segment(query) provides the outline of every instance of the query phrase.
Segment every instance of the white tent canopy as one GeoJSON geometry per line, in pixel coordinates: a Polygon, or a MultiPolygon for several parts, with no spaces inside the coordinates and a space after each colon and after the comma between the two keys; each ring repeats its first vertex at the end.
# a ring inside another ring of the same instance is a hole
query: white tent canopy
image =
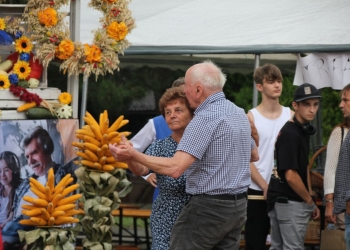
{"type": "MultiPolygon", "coordinates": [[[[253,54],[274,53],[330,52],[339,52],[350,51],[350,2],[346,0],[263,0],[175,0],[171,1],[157,0],[132,0],[129,5],[137,26],[127,37],[131,44],[130,48],[126,50],[125,54],[203,54],[214,53],[218,54],[233,53],[249,53],[253,54]]],[[[82,42],[92,42],[92,36],[91,31],[99,27],[99,18],[103,14],[87,6],[88,1],[82,0],[80,37],[82,42]]]]}

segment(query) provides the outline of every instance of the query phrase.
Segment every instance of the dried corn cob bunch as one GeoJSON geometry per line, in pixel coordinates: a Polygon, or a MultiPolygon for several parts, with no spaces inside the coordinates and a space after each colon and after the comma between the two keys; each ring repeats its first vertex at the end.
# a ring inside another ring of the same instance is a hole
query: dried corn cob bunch
{"type": "Polygon", "coordinates": [[[66,187],[74,180],[69,173],[54,187],[54,173],[52,168],[49,169],[46,186],[44,186],[34,178],[30,178],[30,190],[39,198],[35,198],[28,196],[24,196],[23,199],[33,205],[23,205],[22,214],[31,218],[22,220],[19,223],[23,225],[40,226],[49,226],[60,225],[79,222],[79,219],[72,217],[75,215],[84,213],[82,210],[76,210],[76,201],[83,195],[79,194],[75,194],[70,196],[66,196],[76,190],[80,184],[76,184],[66,187]]]}
{"type": "Polygon", "coordinates": [[[76,137],[83,142],[74,142],[71,144],[81,150],[75,153],[83,159],[78,162],[74,162],[77,164],[82,164],[88,168],[105,171],[112,171],[116,168],[126,168],[128,167],[126,163],[116,161],[110,152],[108,147],[109,143],[119,143],[122,135],[127,136],[131,134],[130,132],[117,132],[117,130],[128,123],[128,120],[124,120],[124,116],[120,116],[109,128],[109,122],[107,110],[100,114],[99,124],[88,111],[84,119],[87,125],[84,126],[76,131],[76,137]]]}

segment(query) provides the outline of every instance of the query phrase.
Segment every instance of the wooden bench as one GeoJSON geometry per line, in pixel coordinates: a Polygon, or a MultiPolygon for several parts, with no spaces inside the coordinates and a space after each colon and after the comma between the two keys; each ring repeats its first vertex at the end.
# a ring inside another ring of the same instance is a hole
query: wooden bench
{"type": "Polygon", "coordinates": [[[150,242],[151,238],[149,234],[149,227],[148,220],[152,211],[149,209],[140,209],[124,208],[122,207],[120,208],[112,211],[111,214],[113,216],[118,216],[119,218],[119,245],[121,245],[123,241],[122,239],[123,237],[123,217],[128,217],[133,218],[133,234],[134,242],[135,246],[140,245],[138,244],[146,243],[147,247],[148,250],[151,249],[151,244],[150,242]],[[142,241],[140,236],[138,236],[137,231],[137,219],[142,219],[144,223],[145,233],[145,241],[142,241]]]}

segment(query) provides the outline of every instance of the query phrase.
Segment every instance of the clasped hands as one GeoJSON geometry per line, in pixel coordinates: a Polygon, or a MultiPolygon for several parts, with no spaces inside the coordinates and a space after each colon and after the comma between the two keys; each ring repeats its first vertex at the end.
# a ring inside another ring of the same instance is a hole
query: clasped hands
{"type": "Polygon", "coordinates": [[[124,135],[122,135],[121,140],[119,143],[120,144],[115,143],[113,144],[109,144],[109,149],[114,158],[118,161],[122,162],[129,161],[132,159],[133,151],[135,151],[131,142],[126,139],[124,135]]]}

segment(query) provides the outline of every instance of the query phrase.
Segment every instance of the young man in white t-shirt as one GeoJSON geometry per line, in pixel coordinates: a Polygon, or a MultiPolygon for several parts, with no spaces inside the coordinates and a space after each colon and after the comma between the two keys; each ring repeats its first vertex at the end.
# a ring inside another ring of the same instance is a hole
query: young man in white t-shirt
{"type": "Polygon", "coordinates": [[[273,158],[274,144],[278,133],[282,127],[289,119],[293,117],[294,112],[288,107],[283,107],[279,101],[282,91],[282,74],[277,66],[270,64],[266,64],[257,68],[254,73],[254,79],[257,90],[262,94],[262,102],[255,108],[250,110],[247,115],[254,123],[257,129],[259,136],[259,143],[258,150],[260,157],[259,161],[250,164],[251,177],[252,182],[248,190],[248,196],[247,219],[245,227],[246,250],[264,250],[266,245],[266,240],[270,227],[270,220],[268,216],[266,198],[268,185],[273,167],[273,158]]]}

